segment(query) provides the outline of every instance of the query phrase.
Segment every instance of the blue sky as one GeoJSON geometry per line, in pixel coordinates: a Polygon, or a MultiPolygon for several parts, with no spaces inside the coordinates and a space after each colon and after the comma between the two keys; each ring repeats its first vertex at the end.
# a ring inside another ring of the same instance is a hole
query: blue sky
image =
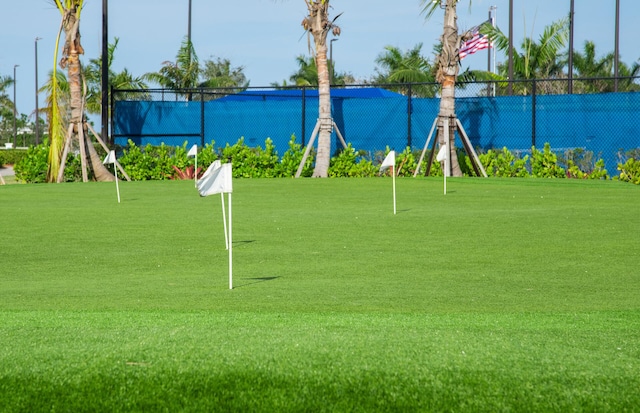
{"type": "MultiPolygon", "coordinates": [[[[287,79],[297,68],[294,57],[308,53],[307,41],[300,24],[306,13],[306,6],[302,0],[261,0],[229,1],[192,0],[192,40],[200,61],[216,57],[228,58],[234,66],[242,66],[252,86],[264,86],[287,79]]],[[[359,79],[367,79],[374,74],[375,60],[387,44],[406,50],[422,42],[424,55],[432,58],[432,48],[440,36],[443,14],[437,12],[428,22],[421,14],[418,0],[397,0],[393,2],[362,0],[332,0],[332,15],[343,14],[336,22],[342,27],[342,36],[332,44],[336,70],[349,72],[359,79]]],[[[117,71],[126,68],[135,75],[158,70],[164,61],[173,60],[187,32],[188,0],[109,0],[109,39],[120,38],[113,67],[117,71]]],[[[38,43],[38,79],[41,86],[52,67],[55,39],[60,23],[60,14],[50,0],[21,0],[5,8],[0,29],[0,76],[12,76],[16,63],[16,88],[18,112],[31,114],[35,108],[35,37],[41,37],[38,43]]],[[[601,56],[614,50],[615,24],[615,0],[575,0],[575,50],[581,50],[586,39],[596,42],[596,53],[601,56]]],[[[525,35],[537,38],[545,26],[569,14],[569,0],[514,0],[514,35],[517,46],[525,35]]],[[[458,24],[461,31],[476,25],[487,19],[490,6],[497,5],[497,25],[506,33],[508,29],[508,0],[472,0],[470,9],[468,0],[461,0],[458,6],[458,24]]],[[[620,52],[622,61],[629,64],[640,58],[636,37],[640,6],[638,0],[620,0],[620,52]]],[[[86,0],[81,20],[82,43],[85,50],[84,62],[101,55],[102,0],[86,0]]],[[[464,59],[463,68],[487,69],[487,52],[483,51],[464,59]]],[[[506,61],[505,57],[498,53],[497,61],[506,61]]],[[[45,96],[40,96],[41,107],[45,96]]]]}

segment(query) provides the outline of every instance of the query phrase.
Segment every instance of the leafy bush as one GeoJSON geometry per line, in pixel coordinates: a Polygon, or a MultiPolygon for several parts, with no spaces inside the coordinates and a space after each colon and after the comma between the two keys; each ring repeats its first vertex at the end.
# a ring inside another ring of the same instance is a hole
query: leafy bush
{"type": "MultiPolygon", "coordinates": [[[[244,138],[241,137],[236,144],[232,145],[227,144],[222,150],[221,158],[226,162],[231,162],[233,167],[233,177],[256,178],[268,178],[284,176],[293,176],[296,170],[291,171],[294,161],[302,159],[302,153],[299,149],[299,145],[294,145],[294,136],[290,142],[290,149],[288,154],[282,159],[286,161],[286,168],[280,163],[279,157],[272,140],[268,137],[265,141],[265,145],[264,149],[259,146],[255,148],[248,147],[244,142],[244,138]]],[[[294,168],[297,170],[297,163],[294,168]]]]}
{"type": "MultiPolygon", "coordinates": [[[[118,160],[129,176],[133,181],[150,180],[164,180],[172,178],[175,172],[173,168],[175,160],[175,156],[176,148],[167,146],[163,143],[159,146],[153,146],[148,144],[142,149],[129,139],[127,147],[123,149],[123,154],[118,160]]],[[[183,156],[186,158],[186,149],[183,156]]]]}
{"type": "Polygon", "coordinates": [[[501,151],[490,149],[486,153],[478,155],[479,158],[488,176],[501,177],[525,177],[529,176],[526,165],[529,158],[527,154],[524,157],[519,159],[505,147],[501,151]]]}
{"type": "Polygon", "coordinates": [[[535,147],[532,147],[531,166],[531,173],[533,177],[550,178],[562,178],[566,177],[564,169],[558,165],[558,159],[556,154],[550,150],[550,143],[545,143],[544,148],[542,152],[538,151],[535,147]]]}
{"type": "Polygon", "coordinates": [[[567,178],[588,179],[608,179],[609,176],[604,164],[604,160],[600,159],[594,162],[594,152],[585,150],[581,148],[577,148],[573,149],[565,150],[564,157],[560,161],[566,165],[567,178]]]}
{"type": "MultiPolygon", "coordinates": [[[[277,177],[294,177],[298,169],[304,153],[304,149],[301,144],[296,143],[296,136],[292,135],[289,142],[289,149],[284,153],[280,162],[277,168],[277,177]]],[[[313,173],[313,165],[315,157],[315,151],[311,150],[301,172],[301,176],[306,177],[311,177],[313,173]]]]}
{"type": "Polygon", "coordinates": [[[23,149],[10,149],[6,150],[2,150],[0,153],[0,158],[5,158],[0,160],[0,166],[5,165],[14,165],[16,164],[27,155],[27,151],[23,149]]]}
{"type": "Polygon", "coordinates": [[[397,170],[398,170],[397,176],[412,177],[417,167],[417,161],[414,153],[410,147],[406,147],[405,150],[396,157],[397,170]]]}
{"type": "MultiPolygon", "coordinates": [[[[24,152],[24,156],[14,165],[14,171],[17,180],[26,183],[43,183],[47,182],[48,159],[49,149],[48,143],[44,143],[37,146],[31,146],[24,152]]],[[[82,180],[81,162],[78,156],[71,153],[67,155],[64,172],[64,182],[77,182],[82,180]]]]}
{"type": "Polygon", "coordinates": [[[129,140],[127,147],[123,149],[123,155],[118,160],[129,176],[134,181],[148,180],[153,179],[152,170],[153,172],[155,160],[153,159],[139,147],[135,145],[134,141],[129,140]]]}
{"type": "Polygon", "coordinates": [[[623,164],[619,164],[617,169],[621,172],[618,178],[620,181],[634,183],[632,184],[640,185],[640,161],[630,158],[623,164]]]}
{"type": "Polygon", "coordinates": [[[0,168],[4,166],[5,160],[4,155],[1,151],[0,153],[0,168]]]}
{"type": "Polygon", "coordinates": [[[338,155],[332,158],[330,164],[328,171],[328,177],[372,177],[376,175],[378,171],[378,167],[375,167],[371,161],[364,158],[364,154],[357,152],[349,143],[348,146],[339,152],[338,155]]]}
{"type": "Polygon", "coordinates": [[[203,171],[211,165],[215,160],[219,158],[218,154],[215,150],[213,140],[211,143],[207,143],[203,148],[201,148],[198,154],[198,166],[201,166],[203,171]]]}

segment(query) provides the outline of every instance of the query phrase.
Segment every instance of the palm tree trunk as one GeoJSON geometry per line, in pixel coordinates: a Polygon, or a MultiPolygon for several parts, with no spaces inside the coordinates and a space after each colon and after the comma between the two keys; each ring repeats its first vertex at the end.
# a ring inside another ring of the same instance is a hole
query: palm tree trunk
{"type": "Polygon", "coordinates": [[[330,163],[331,149],[331,136],[333,123],[331,113],[330,82],[329,70],[327,62],[327,50],[326,41],[316,41],[316,64],[318,72],[319,96],[319,119],[320,125],[318,141],[318,149],[313,177],[327,177],[330,163]]]}
{"type": "MultiPolygon", "coordinates": [[[[459,57],[458,53],[460,44],[460,37],[458,33],[456,10],[456,6],[457,0],[447,0],[446,4],[444,20],[444,27],[442,39],[442,50],[438,58],[438,71],[435,79],[441,84],[442,88],[438,118],[438,135],[440,145],[444,144],[444,119],[449,119],[449,124],[452,128],[455,124],[455,85],[459,67],[459,57]]],[[[455,146],[455,133],[449,132],[449,156],[451,168],[450,174],[453,176],[462,176],[457,157],[455,146]]]]}
{"type": "Polygon", "coordinates": [[[62,68],[67,67],[67,76],[70,94],[70,124],[73,125],[73,132],[77,138],[78,143],[81,155],[81,160],[83,181],[88,181],[87,170],[87,165],[90,161],[95,178],[100,181],[104,180],[108,181],[116,179],[101,162],[95,162],[94,157],[99,159],[91,141],[85,133],[84,102],[84,95],[82,91],[81,66],[79,55],[84,52],[80,42],[80,38],[79,21],[76,17],[74,9],[68,9],[64,15],[63,20],[63,24],[65,35],[65,42],[61,64],[62,68]]]}

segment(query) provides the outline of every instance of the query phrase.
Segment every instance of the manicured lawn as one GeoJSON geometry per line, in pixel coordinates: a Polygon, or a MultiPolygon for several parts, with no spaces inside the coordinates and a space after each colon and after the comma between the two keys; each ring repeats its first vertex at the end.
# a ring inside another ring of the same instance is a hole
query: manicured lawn
{"type": "Polygon", "coordinates": [[[448,195],[442,195],[442,179],[399,179],[397,183],[397,215],[393,215],[390,178],[372,179],[234,180],[234,289],[230,291],[219,195],[200,199],[191,181],[120,182],[122,202],[117,203],[114,183],[0,186],[0,411],[559,411],[640,411],[640,214],[640,187],[618,182],[528,179],[448,179],[448,195]]]}

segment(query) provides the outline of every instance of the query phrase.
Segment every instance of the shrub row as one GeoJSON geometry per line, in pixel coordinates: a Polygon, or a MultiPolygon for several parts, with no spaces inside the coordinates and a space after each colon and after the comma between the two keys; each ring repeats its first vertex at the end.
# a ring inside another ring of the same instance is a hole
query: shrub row
{"type": "Polygon", "coordinates": [[[0,151],[0,167],[7,165],[14,165],[19,162],[22,158],[26,156],[27,152],[23,149],[5,149],[0,151]]]}
{"type": "MultiPolygon", "coordinates": [[[[264,147],[248,147],[241,137],[236,144],[216,149],[213,142],[199,149],[197,171],[194,158],[188,156],[187,142],[178,147],[162,145],[138,147],[130,140],[126,147],[118,148],[118,160],[132,180],[160,180],[193,178],[194,174],[198,175],[216,159],[232,163],[234,178],[258,178],[291,177],[295,175],[303,156],[304,149],[292,135],[287,151],[280,158],[271,139],[266,139],[264,147]]],[[[496,177],[526,177],[592,179],[610,179],[602,159],[594,160],[593,153],[579,149],[564,152],[561,156],[552,151],[548,142],[541,151],[533,147],[531,153],[521,156],[504,148],[479,154],[479,158],[488,175],[496,177]]],[[[371,177],[379,175],[379,166],[390,149],[373,153],[357,150],[350,145],[337,152],[331,160],[328,173],[330,177],[371,177]]],[[[17,179],[23,182],[45,182],[49,146],[45,143],[28,149],[21,160],[14,165],[17,179]]],[[[396,168],[398,176],[413,176],[421,153],[407,148],[396,155],[396,168]]],[[[640,185],[640,162],[630,157],[625,163],[618,165],[619,175],[612,178],[640,185]]],[[[81,181],[80,164],[78,156],[70,153],[65,170],[65,181],[81,181]]],[[[459,163],[464,175],[474,176],[470,159],[463,150],[458,150],[459,163]]],[[[312,149],[300,175],[307,177],[312,176],[315,153],[312,149]]],[[[433,162],[429,176],[442,176],[442,170],[438,162],[433,162]]],[[[424,176],[427,162],[423,161],[419,174],[424,176]]]]}

